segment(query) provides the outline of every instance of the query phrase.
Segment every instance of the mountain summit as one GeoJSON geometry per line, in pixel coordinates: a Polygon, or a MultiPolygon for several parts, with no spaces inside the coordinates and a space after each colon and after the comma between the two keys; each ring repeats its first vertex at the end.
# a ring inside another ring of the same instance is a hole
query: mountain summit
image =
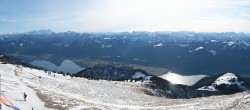
{"type": "Polygon", "coordinates": [[[239,76],[233,73],[230,73],[228,72],[220,76],[212,83],[208,86],[204,86],[200,88],[196,89],[199,90],[215,91],[219,91],[222,92],[226,94],[230,94],[238,92],[241,92],[246,90],[249,89],[250,86],[248,81],[245,80],[239,76]]]}

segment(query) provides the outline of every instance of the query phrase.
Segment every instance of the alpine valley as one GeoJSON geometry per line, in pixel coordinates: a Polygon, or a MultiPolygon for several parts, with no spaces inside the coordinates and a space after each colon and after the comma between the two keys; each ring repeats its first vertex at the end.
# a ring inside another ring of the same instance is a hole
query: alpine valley
{"type": "Polygon", "coordinates": [[[231,72],[239,74],[242,76],[249,76],[250,54],[250,34],[229,32],[223,33],[207,33],[185,32],[132,32],[110,33],[90,33],[66,32],[54,32],[50,30],[40,30],[38,31],[33,31],[24,33],[4,34],[0,35],[0,52],[6,55],[13,56],[21,61],[28,63],[38,60],[51,62],[58,66],[65,60],[69,60],[74,62],[81,67],[90,67],[101,64],[126,65],[134,64],[138,66],[143,66],[161,68],[166,69],[162,71],[151,72],[156,75],[164,75],[166,70],[184,75],[200,75],[198,74],[214,75],[221,74],[225,72],[231,72]]]}

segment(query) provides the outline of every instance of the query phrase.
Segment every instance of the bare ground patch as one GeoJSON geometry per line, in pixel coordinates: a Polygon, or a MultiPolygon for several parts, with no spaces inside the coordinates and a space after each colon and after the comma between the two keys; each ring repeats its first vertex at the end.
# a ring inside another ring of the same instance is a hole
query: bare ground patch
{"type": "Polygon", "coordinates": [[[144,94],[148,95],[153,96],[153,95],[149,90],[145,89],[139,89],[138,91],[143,93],[144,94]]]}
{"type": "Polygon", "coordinates": [[[39,98],[40,99],[44,102],[45,102],[45,107],[59,110],[67,110],[67,109],[63,107],[58,103],[53,101],[51,97],[48,96],[50,95],[44,94],[39,90],[34,87],[30,86],[29,87],[35,90],[37,95],[39,98]]]}

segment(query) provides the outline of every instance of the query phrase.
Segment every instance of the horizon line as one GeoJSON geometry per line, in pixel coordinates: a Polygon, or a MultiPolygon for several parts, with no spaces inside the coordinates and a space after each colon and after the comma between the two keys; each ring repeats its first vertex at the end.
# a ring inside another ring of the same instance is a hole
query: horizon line
{"type": "Polygon", "coordinates": [[[229,33],[244,34],[250,34],[250,32],[243,32],[227,31],[220,31],[222,32],[216,31],[188,31],[184,30],[176,31],[150,31],[146,30],[142,31],[143,30],[126,31],[74,31],[70,30],[66,31],[55,31],[51,29],[37,29],[33,30],[20,32],[9,32],[1,33],[0,31],[0,35],[9,34],[18,34],[29,33],[37,31],[37,32],[40,31],[50,31],[56,33],[74,32],[77,33],[129,33],[140,32],[155,33],[167,33],[182,32],[199,33],[229,33]]]}

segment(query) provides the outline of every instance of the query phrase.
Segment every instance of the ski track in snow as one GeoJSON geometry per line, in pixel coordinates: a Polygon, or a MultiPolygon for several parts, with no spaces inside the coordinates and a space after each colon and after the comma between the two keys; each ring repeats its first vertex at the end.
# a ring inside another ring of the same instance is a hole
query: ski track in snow
{"type": "MultiPolygon", "coordinates": [[[[72,78],[68,76],[64,76],[59,74],[55,74],[49,75],[43,71],[10,64],[0,64],[1,81],[2,93],[11,101],[18,107],[22,110],[29,110],[33,107],[34,110],[48,110],[59,109],[52,106],[59,106],[66,110],[96,109],[139,109],[172,110],[182,110],[219,109],[231,109],[244,110],[249,109],[250,105],[250,96],[249,92],[244,92],[231,95],[227,95],[207,97],[200,98],[186,99],[169,99],[156,97],[147,95],[143,92],[147,90],[141,87],[141,82],[120,82],[116,81],[94,80],[90,80],[83,78],[72,78]],[[28,94],[27,101],[23,101],[22,93],[25,92],[28,94]],[[38,98],[38,94],[45,96],[47,96],[44,98],[51,101],[44,101],[38,98]]],[[[3,106],[3,110],[13,110],[4,106],[3,106]]]]}

